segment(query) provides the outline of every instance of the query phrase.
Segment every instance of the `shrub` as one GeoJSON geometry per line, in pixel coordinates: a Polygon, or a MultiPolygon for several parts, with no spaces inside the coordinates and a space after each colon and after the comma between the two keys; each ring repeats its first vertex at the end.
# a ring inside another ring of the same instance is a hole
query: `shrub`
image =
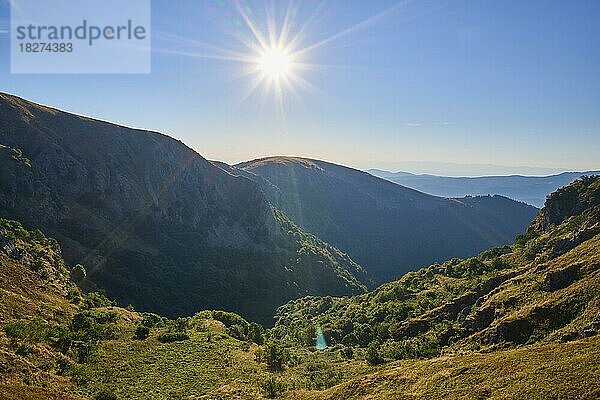
{"type": "Polygon", "coordinates": [[[113,306],[113,303],[104,295],[97,292],[93,292],[86,295],[83,300],[82,304],[84,308],[88,309],[113,306]]]}
{"type": "Polygon", "coordinates": [[[72,320],[70,325],[70,329],[78,340],[82,340],[86,341],[91,340],[98,340],[110,338],[114,336],[115,330],[113,326],[107,325],[116,322],[120,315],[114,311],[110,311],[106,312],[102,311],[98,311],[86,310],[75,315],[72,320]]]}
{"type": "Polygon", "coordinates": [[[227,333],[234,338],[243,341],[245,341],[247,338],[244,331],[243,327],[239,325],[235,324],[226,328],[227,333]]]}
{"type": "Polygon", "coordinates": [[[225,311],[219,311],[212,311],[212,317],[216,320],[221,322],[227,327],[234,325],[239,325],[247,329],[249,324],[245,319],[238,315],[234,313],[225,311]]]}
{"type": "Polygon", "coordinates": [[[94,398],[94,400],[118,400],[118,399],[117,395],[113,392],[107,389],[103,389],[98,392],[94,398]]]}
{"type": "Polygon", "coordinates": [[[280,380],[273,377],[270,377],[265,381],[261,383],[261,387],[267,398],[275,398],[282,394],[285,389],[285,385],[280,380]]]}
{"type": "Polygon", "coordinates": [[[153,313],[143,313],[142,316],[143,316],[142,325],[143,325],[149,328],[157,327],[161,327],[165,325],[165,318],[153,313]]]}
{"type": "Polygon", "coordinates": [[[380,364],[384,361],[380,354],[377,342],[373,341],[368,347],[365,358],[368,364],[371,365],[375,365],[380,364]]]}
{"type": "Polygon", "coordinates": [[[24,344],[20,346],[19,346],[15,353],[16,354],[22,357],[26,357],[27,356],[31,353],[32,347],[28,344],[24,344]]]}
{"type": "Polygon", "coordinates": [[[80,289],[77,286],[73,285],[71,286],[70,286],[68,290],[67,297],[71,302],[75,304],[79,304],[81,301],[82,294],[80,289]]]}
{"type": "Polygon", "coordinates": [[[180,317],[175,320],[169,322],[169,327],[170,331],[179,332],[185,332],[188,327],[189,322],[189,318],[180,317]]]}
{"type": "Polygon", "coordinates": [[[57,370],[59,375],[64,376],[68,375],[71,371],[73,366],[72,365],[67,359],[63,358],[62,358],[57,361],[57,370]]]}
{"type": "Polygon", "coordinates": [[[95,352],[97,350],[99,342],[95,341],[73,341],[71,348],[74,349],[75,357],[78,363],[84,363],[88,361],[95,352]]]}
{"type": "Polygon", "coordinates": [[[265,345],[263,349],[257,351],[256,356],[257,361],[266,363],[269,370],[273,372],[278,371],[282,371],[286,362],[288,362],[290,357],[288,351],[276,343],[274,342],[270,342],[265,345]]]}
{"type": "Polygon", "coordinates": [[[12,322],[5,325],[4,330],[8,337],[13,340],[23,340],[33,342],[40,342],[46,340],[49,334],[49,328],[47,324],[40,320],[37,319],[33,321],[27,321],[21,320],[12,322]]]}
{"type": "Polygon", "coordinates": [[[166,332],[158,336],[158,340],[162,343],[167,343],[181,341],[188,340],[189,336],[185,333],[181,332],[166,332]]]}
{"type": "Polygon", "coordinates": [[[71,279],[72,281],[77,283],[82,281],[82,280],[86,278],[87,274],[85,269],[83,265],[79,264],[76,264],[73,268],[71,272],[71,279]]]}
{"type": "Polygon", "coordinates": [[[536,238],[539,235],[535,232],[530,230],[531,231],[525,232],[527,233],[517,235],[515,239],[515,245],[521,247],[525,246],[528,242],[536,238]]]}
{"type": "Polygon", "coordinates": [[[147,326],[142,325],[138,325],[140,326],[137,326],[135,333],[136,338],[139,340],[143,340],[147,338],[149,336],[150,330],[147,326]]]}
{"type": "Polygon", "coordinates": [[[332,387],[339,383],[343,380],[343,376],[340,371],[334,369],[326,362],[316,362],[313,361],[306,363],[305,368],[309,384],[307,388],[320,390],[332,387]]]}
{"type": "Polygon", "coordinates": [[[427,358],[439,355],[440,351],[440,346],[438,341],[434,338],[427,336],[418,337],[391,343],[386,350],[386,354],[390,357],[397,360],[406,359],[427,358]]]}
{"type": "Polygon", "coordinates": [[[345,347],[341,350],[341,354],[344,358],[348,359],[352,359],[354,354],[353,353],[353,348],[351,347],[345,347]]]}
{"type": "Polygon", "coordinates": [[[248,340],[250,340],[259,345],[263,344],[265,340],[264,328],[260,325],[254,322],[251,322],[249,326],[248,333],[248,340]]]}
{"type": "Polygon", "coordinates": [[[240,346],[240,349],[245,352],[248,352],[250,349],[250,343],[248,342],[242,342],[240,346]]]}

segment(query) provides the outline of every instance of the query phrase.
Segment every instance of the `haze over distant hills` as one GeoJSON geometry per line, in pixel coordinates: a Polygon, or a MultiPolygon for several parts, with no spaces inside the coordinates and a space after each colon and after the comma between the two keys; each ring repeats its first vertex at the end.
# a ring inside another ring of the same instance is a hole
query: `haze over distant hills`
{"type": "Polygon", "coordinates": [[[455,257],[472,255],[491,246],[510,243],[518,233],[523,231],[538,211],[534,207],[498,196],[449,199],[432,196],[393,183],[358,170],[322,161],[293,157],[269,157],[235,165],[245,175],[259,183],[270,201],[303,228],[343,250],[360,263],[380,281],[386,281],[433,262],[455,257]]]}
{"type": "Polygon", "coordinates": [[[378,162],[378,166],[368,166],[360,169],[378,169],[386,172],[391,171],[409,171],[414,174],[424,174],[440,176],[465,177],[492,176],[525,175],[523,176],[545,176],[558,174],[570,170],[566,168],[528,166],[524,165],[518,166],[513,166],[493,164],[445,162],[421,161],[399,161],[397,162],[378,162]]]}
{"type": "Polygon", "coordinates": [[[428,174],[414,174],[407,172],[393,172],[376,169],[370,169],[366,171],[375,176],[380,177],[401,185],[434,195],[446,197],[460,197],[470,195],[500,195],[533,205],[539,208],[543,207],[546,197],[559,188],[569,184],[584,175],[598,175],[600,171],[574,172],[564,172],[559,174],[546,176],[523,176],[519,175],[501,176],[459,177],[440,176],[428,174]]]}

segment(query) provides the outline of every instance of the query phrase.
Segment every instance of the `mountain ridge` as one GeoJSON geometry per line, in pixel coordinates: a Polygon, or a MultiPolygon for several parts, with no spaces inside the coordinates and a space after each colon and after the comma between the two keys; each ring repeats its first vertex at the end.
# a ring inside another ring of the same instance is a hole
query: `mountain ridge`
{"type": "Polygon", "coordinates": [[[342,249],[373,273],[379,283],[393,279],[408,271],[432,262],[476,253],[490,246],[508,243],[527,227],[537,212],[536,208],[501,197],[490,197],[451,199],[437,197],[404,187],[355,169],[317,160],[297,157],[269,157],[238,164],[229,168],[259,183],[271,203],[283,211],[300,226],[342,249]]]}
{"type": "Polygon", "coordinates": [[[237,311],[248,317],[267,321],[280,302],[311,292],[351,293],[364,290],[367,279],[359,266],[338,250],[294,227],[283,214],[276,214],[257,184],[246,178],[230,174],[207,160],[181,142],[159,133],[123,127],[37,105],[17,97],[0,94],[0,142],[3,146],[0,174],[0,216],[19,220],[29,228],[40,228],[60,241],[66,259],[70,264],[83,263],[89,272],[82,284],[86,290],[102,289],[123,304],[131,303],[142,309],[157,311],[171,316],[189,314],[200,308],[221,308],[237,311]],[[340,275],[341,270],[349,272],[354,278],[340,275]],[[355,274],[366,281],[359,282],[355,274]]]}

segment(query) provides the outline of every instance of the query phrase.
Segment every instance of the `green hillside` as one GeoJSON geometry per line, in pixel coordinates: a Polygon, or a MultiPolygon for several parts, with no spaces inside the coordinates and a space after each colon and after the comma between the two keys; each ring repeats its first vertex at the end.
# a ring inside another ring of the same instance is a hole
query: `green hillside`
{"type": "Polygon", "coordinates": [[[356,370],[342,371],[331,366],[338,360],[337,354],[314,353],[306,349],[291,349],[283,372],[272,372],[261,353],[266,353],[268,334],[260,325],[248,322],[236,314],[222,311],[200,311],[192,317],[172,319],[117,307],[108,299],[97,293],[84,295],[68,278],[78,279],[79,268],[68,268],[62,259],[58,243],[38,231],[27,231],[17,222],[0,219],[0,393],[0,399],[23,400],[36,399],[114,399],[123,399],[236,398],[253,399],[267,397],[270,384],[277,388],[280,382],[300,388],[328,387],[370,369],[361,362],[355,360],[356,370]],[[316,376],[314,367],[328,374],[316,376]]]}
{"type": "Polygon", "coordinates": [[[83,270],[63,263],[58,243],[38,231],[28,231],[15,221],[0,220],[0,399],[253,399],[277,397],[295,399],[427,399],[431,398],[594,399],[600,394],[600,193],[600,178],[586,178],[554,193],[527,232],[511,246],[490,249],[476,257],[431,265],[368,293],[350,297],[308,297],[280,306],[276,327],[267,329],[227,311],[199,311],[191,317],[172,319],[118,307],[99,293],[82,294],[69,279],[81,281],[83,270]],[[329,347],[316,351],[314,343],[320,327],[329,347]]]}
{"type": "Polygon", "coordinates": [[[283,305],[278,311],[279,319],[272,333],[283,341],[297,346],[303,344],[315,325],[320,325],[329,342],[344,352],[350,347],[355,355],[363,349],[372,364],[391,363],[384,372],[358,379],[324,393],[306,394],[306,398],[420,398],[479,398],[473,389],[481,389],[485,398],[593,398],[600,393],[600,365],[597,361],[600,326],[600,177],[579,180],[551,195],[542,210],[526,233],[518,237],[513,246],[490,249],[476,257],[462,260],[456,259],[419,270],[367,294],[346,298],[306,298],[283,305]],[[394,360],[431,359],[413,363],[394,360]],[[545,392],[536,392],[536,388],[544,388],[545,392]]]}
{"type": "Polygon", "coordinates": [[[321,392],[293,391],[284,396],[287,399],[312,400],[403,399],[439,399],[466,400],[489,399],[499,400],[510,399],[516,400],[527,399],[597,399],[600,395],[600,369],[598,362],[600,355],[600,340],[597,335],[592,338],[566,343],[456,356],[446,356],[425,360],[397,362],[389,365],[382,371],[370,374],[321,392]]]}

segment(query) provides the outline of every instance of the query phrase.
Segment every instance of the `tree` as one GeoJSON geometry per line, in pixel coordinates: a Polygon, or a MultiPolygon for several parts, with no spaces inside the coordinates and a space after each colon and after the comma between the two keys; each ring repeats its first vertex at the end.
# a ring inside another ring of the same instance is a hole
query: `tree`
{"type": "Polygon", "coordinates": [[[372,341],[368,347],[366,354],[366,360],[369,365],[375,365],[380,364],[384,361],[383,360],[379,352],[378,345],[376,341],[372,341]]]}
{"type": "Polygon", "coordinates": [[[289,355],[288,351],[283,348],[275,342],[268,342],[264,347],[256,353],[256,357],[259,362],[263,362],[267,364],[268,369],[273,372],[282,371],[286,362],[289,360],[289,355]]]}
{"type": "Polygon", "coordinates": [[[73,268],[71,272],[71,280],[76,283],[80,282],[84,279],[86,278],[87,274],[84,266],[80,264],[76,264],[73,268]]]}
{"type": "Polygon", "coordinates": [[[147,338],[149,336],[150,330],[147,326],[141,325],[140,325],[136,328],[135,335],[138,340],[143,340],[147,338]]]}
{"type": "Polygon", "coordinates": [[[264,343],[265,337],[264,332],[264,328],[260,325],[254,322],[251,322],[249,326],[248,339],[255,343],[260,345],[264,343]]]}

